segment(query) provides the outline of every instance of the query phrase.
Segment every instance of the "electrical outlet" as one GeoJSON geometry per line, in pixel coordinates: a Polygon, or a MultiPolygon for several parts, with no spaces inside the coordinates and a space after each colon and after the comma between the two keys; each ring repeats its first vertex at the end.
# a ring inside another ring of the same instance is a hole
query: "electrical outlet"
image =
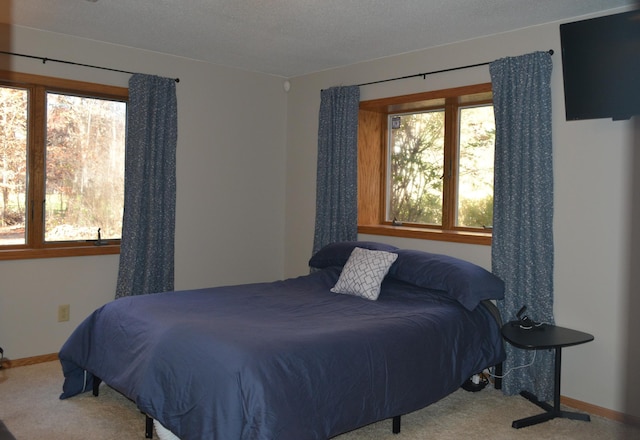
{"type": "Polygon", "coordinates": [[[69,321],[70,317],[70,306],[71,305],[68,304],[64,305],[60,305],[58,308],[58,322],[62,322],[69,321]]]}

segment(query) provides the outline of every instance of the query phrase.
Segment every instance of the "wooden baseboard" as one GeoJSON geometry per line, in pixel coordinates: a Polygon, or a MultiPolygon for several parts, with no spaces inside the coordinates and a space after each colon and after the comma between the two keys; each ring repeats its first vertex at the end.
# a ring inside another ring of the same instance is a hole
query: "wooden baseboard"
{"type": "Polygon", "coordinates": [[[4,358],[2,362],[2,368],[9,368],[25,366],[46,362],[54,361],[58,360],[58,353],[53,353],[51,354],[41,355],[32,357],[16,359],[12,359],[4,358]]]}
{"type": "Polygon", "coordinates": [[[561,396],[560,402],[565,405],[590,414],[599,416],[627,424],[636,426],[640,426],[640,418],[627,414],[581,401],[567,397],[561,396]]]}

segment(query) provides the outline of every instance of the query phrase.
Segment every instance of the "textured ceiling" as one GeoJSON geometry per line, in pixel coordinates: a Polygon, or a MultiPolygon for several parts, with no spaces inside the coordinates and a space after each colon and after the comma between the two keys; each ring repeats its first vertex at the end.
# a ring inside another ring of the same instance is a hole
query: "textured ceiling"
{"type": "Polygon", "coordinates": [[[638,0],[0,0],[0,22],[34,28],[180,56],[232,67],[286,77],[292,77],[337,67],[564,19],[634,4],[638,0]]]}

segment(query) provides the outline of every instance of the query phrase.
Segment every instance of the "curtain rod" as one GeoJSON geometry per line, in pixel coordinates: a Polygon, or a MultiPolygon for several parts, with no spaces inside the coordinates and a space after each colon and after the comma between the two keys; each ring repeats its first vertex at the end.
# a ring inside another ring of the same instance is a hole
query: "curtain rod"
{"type": "MultiPolygon", "coordinates": [[[[92,65],[86,64],[63,60],[43,57],[24,54],[6,51],[0,51],[0,54],[3,54],[28,58],[41,60],[44,65],[48,61],[50,61],[65,64],[85,67],[116,72],[130,74],[132,75],[136,73],[128,71],[111,68],[92,65]]],[[[180,81],[179,77],[174,79],[176,83],[180,81]]]]}
{"type": "MultiPolygon", "coordinates": [[[[450,68],[434,71],[416,74],[393,78],[375,81],[359,84],[356,86],[363,86],[401,80],[418,77],[423,77],[424,80],[428,75],[464,69],[481,66],[488,65],[492,62],[485,62],[481,63],[458,67],[450,68]]],[[[554,55],[554,51],[555,50],[551,49],[547,51],[550,55],[554,55]]]]}

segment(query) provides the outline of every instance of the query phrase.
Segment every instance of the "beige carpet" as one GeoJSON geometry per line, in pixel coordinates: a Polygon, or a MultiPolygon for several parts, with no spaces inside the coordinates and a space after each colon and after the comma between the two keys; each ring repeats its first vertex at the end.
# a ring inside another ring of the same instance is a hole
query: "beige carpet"
{"type": "MultiPolygon", "coordinates": [[[[115,440],[144,439],[144,417],[129,400],[111,389],[103,385],[97,398],[88,393],[62,401],[58,399],[62,383],[62,373],[58,362],[49,362],[30,366],[0,370],[0,418],[18,440],[44,439],[49,440],[115,440]]],[[[519,396],[505,397],[501,392],[489,388],[477,393],[471,393],[461,390],[427,408],[402,417],[402,432],[398,435],[391,434],[391,420],[379,422],[337,437],[334,440],[360,440],[389,439],[400,440],[485,439],[507,440],[516,439],[636,440],[640,438],[640,428],[635,428],[594,415],[591,422],[558,419],[538,425],[517,430],[510,427],[512,420],[540,413],[540,409],[519,396]]]]}

